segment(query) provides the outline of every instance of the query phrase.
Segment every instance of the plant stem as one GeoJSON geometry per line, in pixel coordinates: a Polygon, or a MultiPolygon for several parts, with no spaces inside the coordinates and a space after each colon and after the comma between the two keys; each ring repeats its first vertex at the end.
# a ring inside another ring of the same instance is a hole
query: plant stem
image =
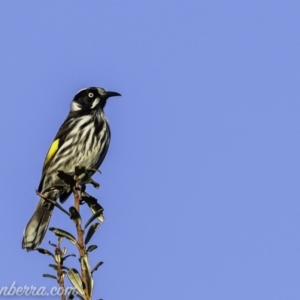
{"type": "MultiPolygon", "coordinates": [[[[84,243],[83,234],[84,236],[84,231],[82,228],[80,223],[76,220],[74,220],[76,226],[78,241],[77,239],[78,244],[78,248],[80,257],[81,259],[86,253],[86,248],[84,243]]],[[[91,300],[91,297],[88,292],[87,285],[87,280],[85,271],[80,263],[81,267],[81,277],[83,284],[83,289],[85,294],[84,296],[85,300],[91,300]]],[[[79,181],[76,181],[76,184],[73,190],[74,198],[74,206],[78,212],[79,214],[80,212],[80,194],[78,190],[79,181]]]]}
{"type": "Polygon", "coordinates": [[[57,262],[57,281],[59,285],[61,294],[61,300],[66,300],[65,290],[63,273],[62,266],[63,253],[61,249],[61,243],[62,239],[60,238],[59,237],[57,247],[55,251],[55,254],[59,256],[59,258],[57,262]]]}

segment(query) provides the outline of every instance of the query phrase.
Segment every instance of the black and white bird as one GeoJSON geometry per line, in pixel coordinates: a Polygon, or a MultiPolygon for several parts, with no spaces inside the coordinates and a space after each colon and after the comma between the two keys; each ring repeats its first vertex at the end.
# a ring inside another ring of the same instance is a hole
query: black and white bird
{"type": "MultiPolygon", "coordinates": [[[[105,157],[109,147],[111,134],[109,124],[103,110],[109,97],[122,96],[116,92],[107,91],[102,88],[94,87],[90,87],[81,90],[76,94],[71,104],[70,112],[58,131],[51,145],[44,161],[41,180],[39,186],[38,191],[48,198],[57,201],[58,197],[62,203],[70,196],[71,192],[68,188],[48,190],[55,185],[63,183],[57,175],[57,171],[61,170],[66,173],[70,173],[74,172],[75,166],[83,166],[89,169],[98,169],[105,157]]],[[[41,243],[47,230],[54,207],[55,206],[41,197],[36,208],[24,231],[22,244],[22,248],[29,250],[35,250],[41,243]]],[[[93,175],[93,170],[88,175],[93,175]]]]}

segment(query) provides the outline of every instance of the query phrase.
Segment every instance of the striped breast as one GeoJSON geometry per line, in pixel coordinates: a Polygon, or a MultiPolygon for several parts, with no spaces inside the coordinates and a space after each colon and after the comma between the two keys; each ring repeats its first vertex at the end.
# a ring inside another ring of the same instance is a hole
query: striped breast
{"type": "Polygon", "coordinates": [[[69,130],[66,133],[65,139],[49,165],[43,177],[42,190],[44,190],[59,182],[59,179],[56,174],[57,170],[61,170],[67,173],[73,173],[75,166],[83,166],[89,169],[98,169],[105,157],[110,143],[110,130],[108,121],[103,111],[99,111],[94,114],[85,115],[80,117],[72,118],[65,120],[69,123],[67,125],[69,130]]]}

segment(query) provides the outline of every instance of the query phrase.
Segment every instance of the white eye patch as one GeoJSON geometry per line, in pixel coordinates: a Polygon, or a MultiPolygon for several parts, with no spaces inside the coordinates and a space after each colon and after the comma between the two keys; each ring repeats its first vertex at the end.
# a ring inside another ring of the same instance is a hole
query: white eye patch
{"type": "Polygon", "coordinates": [[[91,109],[95,108],[99,103],[100,101],[101,100],[97,97],[93,102],[91,106],[91,109]]]}
{"type": "Polygon", "coordinates": [[[94,95],[93,93],[89,93],[88,95],[91,99],[94,95]]]}

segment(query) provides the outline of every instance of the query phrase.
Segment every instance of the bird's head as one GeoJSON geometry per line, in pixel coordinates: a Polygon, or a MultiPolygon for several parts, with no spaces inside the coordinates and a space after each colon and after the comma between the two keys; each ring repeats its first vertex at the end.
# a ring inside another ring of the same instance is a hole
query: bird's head
{"type": "Polygon", "coordinates": [[[75,96],[71,104],[71,110],[72,112],[79,111],[89,111],[103,109],[106,103],[106,101],[109,97],[120,96],[121,96],[119,93],[110,91],[106,91],[105,89],[96,87],[88,87],[90,88],[85,88],[79,91],[75,96]]]}

